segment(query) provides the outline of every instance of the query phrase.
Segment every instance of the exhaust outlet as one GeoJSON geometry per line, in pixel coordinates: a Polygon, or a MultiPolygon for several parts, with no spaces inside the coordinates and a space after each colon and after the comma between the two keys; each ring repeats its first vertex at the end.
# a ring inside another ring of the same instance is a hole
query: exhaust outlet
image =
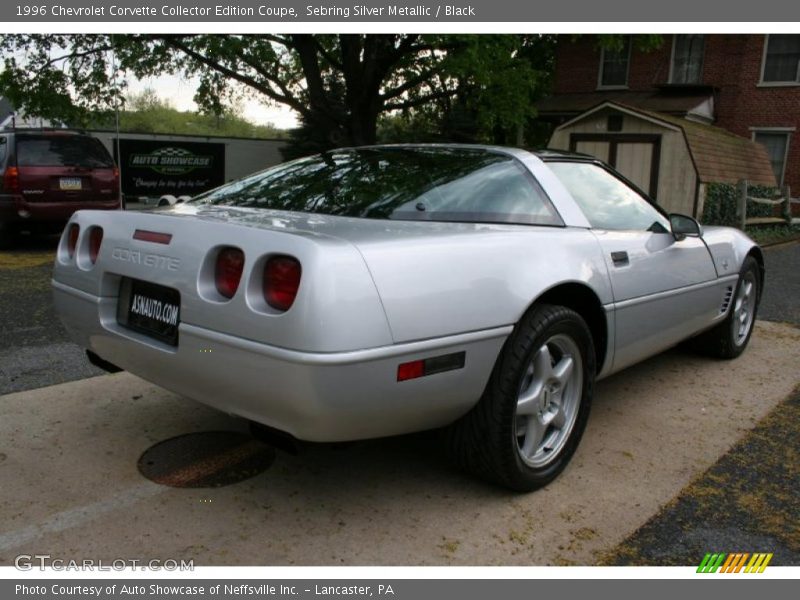
{"type": "Polygon", "coordinates": [[[93,352],[89,350],[86,350],[86,354],[88,359],[91,364],[109,373],[117,373],[123,371],[123,369],[103,359],[93,352]]]}

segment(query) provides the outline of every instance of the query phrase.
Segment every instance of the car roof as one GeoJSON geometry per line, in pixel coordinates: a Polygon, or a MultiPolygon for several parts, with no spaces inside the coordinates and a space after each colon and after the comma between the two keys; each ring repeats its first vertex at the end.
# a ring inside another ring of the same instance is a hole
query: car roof
{"type": "Polygon", "coordinates": [[[589,154],[571,151],[551,149],[533,149],[535,150],[528,150],[543,161],[565,160],[597,161],[597,158],[589,154]]]}
{"type": "Polygon", "coordinates": [[[339,150],[386,149],[410,148],[408,149],[433,148],[471,149],[506,154],[515,154],[521,152],[529,152],[544,162],[558,160],[590,161],[597,162],[597,158],[591,155],[579,152],[550,149],[535,149],[485,144],[443,143],[396,143],[394,144],[379,144],[345,147],[334,149],[339,150]]]}

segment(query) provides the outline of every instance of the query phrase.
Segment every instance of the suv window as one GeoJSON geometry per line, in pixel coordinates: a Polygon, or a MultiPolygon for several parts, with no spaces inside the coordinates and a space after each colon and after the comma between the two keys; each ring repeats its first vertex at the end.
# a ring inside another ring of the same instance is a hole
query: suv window
{"type": "Polygon", "coordinates": [[[668,219],[651,204],[647,199],[610,172],[597,164],[582,162],[549,162],[548,166],[572,195],[593,228],[612,230],[647,230],[657,232],[669,232],[670,228],[668,219]]]}
{"type": "Polygon", "coordinates": [[[114,166],[113,162],[108,152],[99,140],[88,136],[59,134],[53,135],[25,135],[17,135],[16,152],[18,166],[74,166],[94,168],[110,168],[114,166]]]}
{"type": "Polygon", "coordinates": [[[435,147],[386,147],[336,150],[275,167],[196,197],[192,202],[274,209],[378,219],[563,225],[562,221],[540,186],[516,159],[504,154],[482,149],[435,147]]]}
{"type": "Polygon", "coordinates": [[[0,136],[0,168],[4,167],[7,154],[8,154],[7,150],[8,146],[7,139],[5,136],[0,136]]]}

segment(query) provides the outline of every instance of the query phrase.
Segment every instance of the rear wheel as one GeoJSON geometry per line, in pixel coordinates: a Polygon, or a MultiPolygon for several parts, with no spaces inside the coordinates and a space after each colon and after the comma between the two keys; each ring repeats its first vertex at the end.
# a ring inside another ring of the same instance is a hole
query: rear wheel
{"type": "Polygon", "coordinates": [[[733,297],[733,303],[726,318],[715,327],[697,337],[694,341],[694,346],[704,353],[715,357],[729,359],[735,358],[742,354],[750,339],[754,327],[760,295],[760,275],[758,263],[752,256],[748,256],[744,261],[733,297]]]}
{"type": "Polygon", "coordinates": [[[595,357],[591,334],[585,322],[576,312],[562,306],[540,305],[531,310],[520,322],[502,351],[483,396],[474,409],[448,429],[448,451],[457,464],[468,471],[517,491],[530,491],[549,483],[566,467],[578,444],[588,419],[595,373],[595,357]]]}

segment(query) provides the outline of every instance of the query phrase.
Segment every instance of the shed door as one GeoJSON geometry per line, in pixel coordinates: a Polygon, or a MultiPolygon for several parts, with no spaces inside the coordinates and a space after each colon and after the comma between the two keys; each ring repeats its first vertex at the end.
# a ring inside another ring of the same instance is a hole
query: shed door
{"type": "Polygon", "coordinates": [[[609,163],[610,148],[611,144],[607,141],[590,141],[578,141],[574,150],[583,153],[593,156],[605,162],[609,163]]]}
{"type": "Polygon", "coordinates": [[[628,134],[583,134],[573,133],[570,137],[570,149],[591,155],[609,164],[653,199],[657,199],[660,146],[660,136],[656,135],[628,134]]]}
{"type": "MultiPolygon", "coordinates": [[[[654,149],[654,143],[619,142],[616,147],[616,161],[615,168],[623,175],[641,189],[646,191],[650,189],[651,179],[653,166],[652,161],[654,149]]],[[[654,192],[650,191],[649,196],[654,197],[654,192]]]]}

